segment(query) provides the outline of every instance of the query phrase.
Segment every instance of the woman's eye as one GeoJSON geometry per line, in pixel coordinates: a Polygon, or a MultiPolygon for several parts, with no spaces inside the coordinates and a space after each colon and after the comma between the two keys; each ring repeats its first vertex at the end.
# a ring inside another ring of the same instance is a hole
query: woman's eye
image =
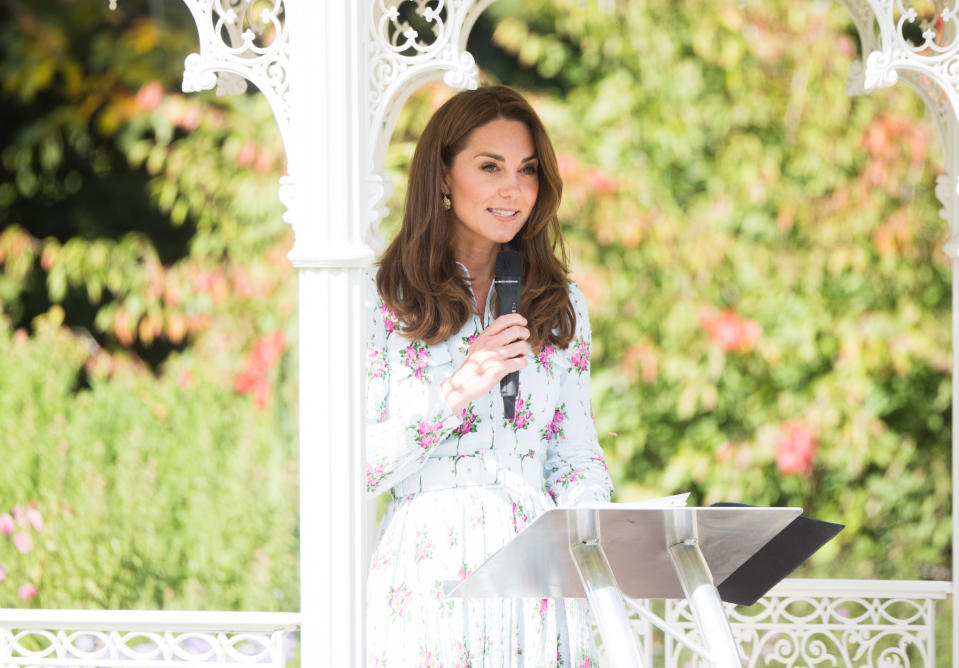
{"type": "Polygon", "coordinates": [[[534,175],[537,173],[538,169],[536,165],[528,165],[522,169],[522,173],[530,175],[534,175]]]}
{"type": "Polygon", "coordinates": [[[496,164],[494,163],[486,163],[481,166],[481,169],[488,172],[492,172],[497,170],[498,168],[496,164]]]}

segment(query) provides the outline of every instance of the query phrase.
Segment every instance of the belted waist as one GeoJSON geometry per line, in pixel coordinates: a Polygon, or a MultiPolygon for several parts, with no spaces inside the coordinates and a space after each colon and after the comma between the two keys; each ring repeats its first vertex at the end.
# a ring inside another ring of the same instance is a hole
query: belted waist
{"type": "Polygon", "coordinates": [[[417,471],[392,487],[393,497],[397,499],[424,492],[477,486],[498,487],[527,491],[531,488],[537,491],[543,491],[545,484],[543,463],[533,457],[522,458],[509,455],[498,455],[488,456],[477,455],[470,456],[431,458],[417,471]]]}

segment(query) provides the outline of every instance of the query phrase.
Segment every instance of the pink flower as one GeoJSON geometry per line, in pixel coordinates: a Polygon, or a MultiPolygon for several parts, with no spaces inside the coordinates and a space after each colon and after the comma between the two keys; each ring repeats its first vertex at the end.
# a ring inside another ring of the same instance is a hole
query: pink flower
{"type": "Polygon", "coordinates": [[[366,364],[368,377],[373,378],[381,378],[385,376],[386,361],[381,351],[371,346],[368,351],[366,364]]]}
{"type": "Polygon", "coordinates": [[[33,547],[31,538],[26,532],[17,532],[13,538],[16,549],[22,554],[28,553],[33,547]]]}
{"type": "Polygon", "coordinates": [[[603,457],[599,455],[592,455],[589,459],[594,462],[601,464],[604,469],[608,472],[608,467],[603,457]]]}
{"type": "Polygon", "coordinates": [[[522,530],[528,523],[528,517],[523,509],[516,502],[512,502],[512,513],[514,525],[516,531],[522,530]]]}
{"type": "Polygon", "coordinates": [[[551,420],[542,431],[541,435],[544,440],[548,440],[560,436],[564,436],[564,431],[562,427],[565,418],[564,405],[554,411],[554,414],[551,420]]]}
{"type": "Polygon", "coordinates": [[[42,516],[39,511],[31,507],[27,509],[26,514],[27,519],[36,531],[41,532],[44,527],[44,521],[42,516]]]}
{"type": "Polygon", "coordinates": [[[403,584],[398,587],[391,588],[389,595],[389,604],[394,615],[402,618],[407,611],[406,607],[411,595],[408,589],[403,584]]]}
{"type": "Polygon", "coordinates": [[[462,435],[463,435],[476,431],[475,425],[477,418],[470,404],[461,411],[460,417],[462,421],[456,431],[462,435]]]}
{"type": "Polygon", "coordinates": [[[266,409],[272,390],[272,382],[269,376],[270,369],[279,359],[285,347],[284,334],[280,329],[272,334],[257,340],[251,353],[246,362],[245,369],[234,377],[234,390],[239,393],[252,393],[258,409],[262,410],[266,409]]]}
{"type": "Polygon", "coordinates": [[[414,377],[418,379],[429,380],[426,369],[430,355],[429,351],[422,342],[417,341],[405,348],[404,354],[403,364],[411,370],[414,377]]]}
{"type": "Polygon", "coordinates": [[[424,420],[415,425],[411,425],[407,428],[416,432],[415,440],[420,445],[421,449],[425,450],[431,447],[440,440],[439,436],[442,430],[442,424],[439,420],[431,422],[424,420]]]}
{"type": "Polygon", "coordinates": [[[420,532],[417,532],[417,538],[418,538],[415,550],[415,558],[417,561],[421,561],[430,557],[432,550],[432,542],[424,535],[420,532]]]}
{"type": "Polygon", "coordinates": [[[717,312],[707,308],[700,312],[700,323],[715,344],[725,351],[749,352],[755,348],[761,335],[761,327],[755,320],[742,318],[733,311],[728,309],[717,312]]]}
{"type": "Polygon", "coordinates": [[[37,597],[38,593],[37,587],[31,583],[25,583],[18,588],[18,596],[21,600],[26,601],[37,597]]]}
{"type": "Polygon", "coordinates": [[[508,419],[504,420],[504,424],[512,427],[514,431],[526,428],[528,422],[532,417],[532,411],[527,401],[521,397],[517,397],[514,407],[514,416],[512,420],[508,419]]]}
{"type": "Polygon", "coordinates": [[[580,373],[584,372],[588,369],[590,360],[590,352],[588,342],[583,338],[578,338],[574,343],[574,347],[570,359],[572,364],[580,373]]]}
{"type": "Polygon", "coordinates": [[[592,192],[601,193],[611,193],[617,191],[617,185],[614,179],[600,169],[593,167],[589,167],[585,173],[586,180],[592,192]]]}
{"type": "Polygon", "coordinates": [[[15,527],[15,523],[11,513],[5,512],[0,515],[0,530],[4,535],[9,536],[13,531],[15,527]]]}
{"type": "Polygon", "coordinates": [[[12,513],[15,521],[18,526],[24,527],[27,523],[26,519],[26,515],[23,507],[19,504],[14,506],[12,513]]]}
{"type": "Polygon", "coordinates": [[[380,307],[380,312],[383,318],[384,323],[384,327],[387,333],[390,334],[394,332],[398,319],[389,307],[385,303],[381,302],[380,307]]]}
{"type": "Polygon", "coordinates": [[[252,139],[248,139],[241,147],[235,159],[236,164],[241,167],[250,167],[255,163],[257,155],[257,145],[252,139]]]}
{"type": "Polygon", "coordinates": [[[377,488],[385,476],[385,468],[383,464],[379,464],[375,467],[367,465],[367,490],[371,492],[377,488]]]}
{"type": "Polygon", "coordinates": [[[807,476],[812,473],[813,463],[813,455],[816,448],[816,440],[810,427],[800,423],[785,423],[782,428],[777,444],[776,464],[780,472],[786,475],[794,475],[807,476]]]}
{"type": "Polygon", "coordinates": [[[536,353],[536,361],[538,366],[551,375],[552,368],[551,365],[553,356],[555,352],[555,348],[551,345],[546,344],[536,353]]]}
{"type": "Polygon", "coordinates": [[[135,96],[135,105],[140,109],[146,111],[151,111],[157,108],[162,100],[163,94],[164,93],[162,84],[158,81],[154,80],[142,85],[135,96]]]}

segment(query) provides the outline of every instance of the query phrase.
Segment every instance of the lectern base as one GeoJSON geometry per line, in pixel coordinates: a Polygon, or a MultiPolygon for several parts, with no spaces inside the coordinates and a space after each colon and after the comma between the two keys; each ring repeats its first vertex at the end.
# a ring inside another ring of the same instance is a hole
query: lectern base
{"type": "Polygon", "coordinates": [[[699,544],[694,517],[691,513],[680,513],[669,515],[666,528],[668,551],[678,577],[691,608],[701,637],[705,643],[707,654],[717,668],[741,668],[743,664],[717,588],[699,544]]]}
{"type": "Polygon", "coordinates": [[[585,589],[587,598],[601,634],[607,657],[615,657],[616,665],[625,668],[642,668],[642,661],[626,611],[625,602],[600,541],[598,510],[583,509],[571,512],[567,516],[569,528],[569,550],[585,589]]]}

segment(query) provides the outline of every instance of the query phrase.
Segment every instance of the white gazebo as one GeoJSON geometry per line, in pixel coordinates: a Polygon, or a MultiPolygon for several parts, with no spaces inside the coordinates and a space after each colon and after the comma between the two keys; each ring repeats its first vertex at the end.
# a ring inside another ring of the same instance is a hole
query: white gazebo
{"type": "MultiPolygon", "coordinates": [[[[184,91],[218,88],[222,93],[241,92],[250,81],[267,97],[279,125],[288,161],[288,174],[280,180],[279,195],[296,238],[289,256],[299,275],[300,468],[301,611],[297,613],[0,610],[0,666],[127,666],[172,667],[246,664],[285,665],[289,630],[299,630],[301,665],[307,668],[364,666],[364,598],[366,563],[373,520],[365,497],[361,280],[381,244],[376,232],[390,190],[383,163],[396,116],[411,92],[440,76],[454,90],[478,85],[478,68],[465,46],[474,21],[493,0],[183,0],[196,20],[201,48],[185,60],[184,91]],[[242,25],[250,10],[275,27],[275,38],[267,45],[242,25]],[[432,29],[432,40],[423,40],[404,17],[415,11],[432,29]]],[[[959,569],[959,485],[958,393],[953,392],[953,582],[788,580],[776,587],[749,615],[730,609],[733,628],[750,665],[935,665],[934,602],[953,593],[959,569]]],[[[934,0],[944,31],[925,31],[923,45],[912,44],[903,37],[903,25],[919,20],[916,11],[904,0],[838,0],[852,14],[865,54],[850,72],[849,94],[860,94],[902,81],[916,90],[928,106],[944,145],[945,167],[935,190],[952,235],[944,248],[953,266],[953,332],[959,325],[959,23],[959,13],[944,0],[934,0]]],[[[654,634],[662,634],[667,666],[689,662],[696,632],[685,601],[666,604],[666,631],[655,630],[648,602],[634,602],[636,630],[650,666],[654,634]]],[[[959,609],[953,596],[953,648],[959,647],[959,609]]],[[[958,377],[959,355],[953,335],[953,378],[958,377]]]]}

